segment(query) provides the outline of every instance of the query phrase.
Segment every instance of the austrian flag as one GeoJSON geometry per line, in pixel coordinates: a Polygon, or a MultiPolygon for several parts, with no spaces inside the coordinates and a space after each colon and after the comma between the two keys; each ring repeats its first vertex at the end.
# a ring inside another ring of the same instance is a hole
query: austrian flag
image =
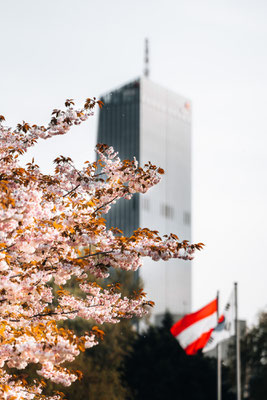
{"type": "Polygon", "coordinates": [[[172,335],[177,338],[181,346],[189,356],[195,354],[206,345],[208,341],[213,330],[217,324],[217,298],[211,302],[199,310],[193,313],[186,315],[172,326],[171,331],[172,335]]]}

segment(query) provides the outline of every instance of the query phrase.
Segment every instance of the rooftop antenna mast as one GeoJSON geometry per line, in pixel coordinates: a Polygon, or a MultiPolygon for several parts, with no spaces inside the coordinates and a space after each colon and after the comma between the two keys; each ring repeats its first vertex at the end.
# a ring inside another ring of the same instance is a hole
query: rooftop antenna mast
{"type": "Polygon", "coordinates": [[[147,38],[145,40],[145,48],[144,65],[144,76],[148,78],[149,76],[149,71],[150,73],[149,68],[149,42],[147,38]]]}

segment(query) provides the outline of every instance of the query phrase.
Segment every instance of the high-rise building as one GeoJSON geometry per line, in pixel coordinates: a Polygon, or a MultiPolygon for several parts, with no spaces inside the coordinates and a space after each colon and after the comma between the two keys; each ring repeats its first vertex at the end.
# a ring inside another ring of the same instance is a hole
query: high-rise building
{"type": "MultiPolygon", "coordinates": [[[[114,205],[107,216],[107,225],[120,228],[127,236],[139,227],[146,227],[159,231],[161,235],[175,232],[181,239],[191,240],[191,104],[187,99],[154,83],[146,77],[142,77],[104,95],[100,98],[105,104],[99,115],[98,141],[114,147],[121,159],[131,159],[135,156],[140,161],[141,165],[149,161],[166,170],[161,182],[144,195],[135,195],[131,201],[121,200],[114,205]]],[[[191,296],[192,286],[190,262],[176,259],[165,262],[161,261],[155,262],[145,258],[144,266],[139,272],[149,299],[153,300],[156,304],[152,313],[153,322],[158,323],[167,309],[176,318],[191,311],[191,296]]]]}

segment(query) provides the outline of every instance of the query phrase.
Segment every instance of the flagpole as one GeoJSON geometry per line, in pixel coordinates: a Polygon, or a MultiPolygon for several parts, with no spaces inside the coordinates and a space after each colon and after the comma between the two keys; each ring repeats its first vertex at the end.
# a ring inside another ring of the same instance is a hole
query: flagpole
{"type": "MultiPolygon", "coordinates": [[[[221,400],[221,350],[220,343],[218,343],[217,346],[217,400],[221,400]]],[[[217,291],[217,321],[219,324],[219,291],[217,291]]]]}
{"type": "Polygon", "coordinates": [[[238,318],[238,299],[237,286],[237,282],[234,283],[235,303],[235,328],[236,348],[236,386],[237,400],[241,400],[241,381],[240,360],[240,336],[238,318]]]}

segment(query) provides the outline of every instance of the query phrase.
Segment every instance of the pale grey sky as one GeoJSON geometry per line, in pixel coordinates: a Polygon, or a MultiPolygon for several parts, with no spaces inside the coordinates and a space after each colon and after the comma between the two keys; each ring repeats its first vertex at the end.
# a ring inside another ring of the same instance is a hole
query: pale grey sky
{"type": "MultiPolygon", "coordinates": [[[[0,114],[5,115],[8,124],[14,125],[22,120],[32,123],[46,124],[52,109],[63,105],[65,98],[74,98],[79,105],[86,97],[95,96],[139,76],[143,68],[143,41],[148,36],[151,46],[151,79],[191,99],[193,103],[193,240],[206,242],[205,250],[198,254],[194,263],[193,305],[196,310],[214,297],[217,289],[221,291],[221,305],[226,301],[235,280],[239,282],[239,300],[240,316],[253,322],[258,311],[267,305],[266,205],[267,197],[266,173],[267,123],[267,2],[263,0],[134,0],[103,0],[99,1],[83,0],[1,0],[0,24],[1,50],[0,75],[0,114]]],[[[32,153],[44,170],[48,170],[54,158],[59,154],[69,155],[80,165],[83,160],[92,159],[95,141],[96,117],[86,124],[76,128],[67,136],[40,143],[32,153]]]]}

